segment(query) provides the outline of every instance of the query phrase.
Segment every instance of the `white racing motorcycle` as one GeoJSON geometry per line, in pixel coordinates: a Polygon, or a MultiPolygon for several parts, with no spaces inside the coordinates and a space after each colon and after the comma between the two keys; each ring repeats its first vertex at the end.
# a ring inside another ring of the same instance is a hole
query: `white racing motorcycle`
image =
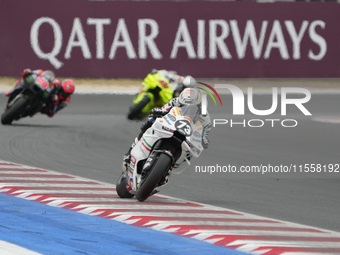
{"type": "Polygon", "coordinates": [[[157,118],[151,127],[144,134],[131,151],[131,159],[127,171],[123,171],[116,185],[117,194],[122,198],[131,198],[134,196],[141,202],[145,200],[150,196],[158,192],[158,188],[168,183],[169,177],[172,171],[178,171],[177,167],[185,161],[190,165],[188,157],[199,157],[203,149],[201,142],[202,138],[203,127],[201,122],[193,123],[193,121],[199,108],[195,105],[186,105],[182,107],[173,107],[168,114],[161,118],[157,118]]]}

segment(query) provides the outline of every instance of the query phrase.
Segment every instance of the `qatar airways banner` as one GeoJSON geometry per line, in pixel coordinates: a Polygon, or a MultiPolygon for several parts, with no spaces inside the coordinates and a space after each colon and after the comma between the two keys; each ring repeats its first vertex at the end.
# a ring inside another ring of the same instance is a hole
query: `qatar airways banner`
{"type": "Polygon", "coordinates": [[[340,77],[340,4],[316,2],[276,3],[191,1],[187,2],[147,1],[110,1],[62,0],[55,1],[37,0],[0,0],[0,49],[1,53],[0,64],[0,76],[17,76],[20,70],[27,67],[49,69],[54,70],[58,76],[78,77],[143,78],[152,68],[162,68],[175,70],[184,75],[190,74],[196,77],[219,77],[223,78],[252,77],[340,77]]]}

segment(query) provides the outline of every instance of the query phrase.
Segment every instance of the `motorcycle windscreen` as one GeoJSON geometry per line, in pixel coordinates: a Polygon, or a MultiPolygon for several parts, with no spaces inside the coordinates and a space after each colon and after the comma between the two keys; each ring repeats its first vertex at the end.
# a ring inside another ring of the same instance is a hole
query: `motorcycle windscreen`
{"type": "Polygon", "coordinates": [[[180,112],[182,116],[186,116],[190,118],[193,122],[195,122],[196,116],[199,114],[200,108],[198,105],[184,105],[180,107],[179,108],[180,112]]]}

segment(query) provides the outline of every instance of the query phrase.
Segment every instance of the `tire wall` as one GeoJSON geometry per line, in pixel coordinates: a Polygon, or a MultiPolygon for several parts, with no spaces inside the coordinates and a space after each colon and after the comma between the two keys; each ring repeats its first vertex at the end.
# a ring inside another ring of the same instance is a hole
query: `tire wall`
{"type": "Polygon", "coordinates": [[[17,76],[22,69],[29,67],[33,69],[40,68],[54,70],[58,76],[69,77],[110,78],[143,78],[152,68],[177,70],[182,75],[190,74],[195,77],[240,78],[250,77],[255,78],[325,78],[340,77],[340,35],[339,31],[340,17],[340,4],[333,2],[283,2],[273,3],[205,1],[170,2],[166,1],[110,1],[60,0],[56,1],[35,0],[34,2],[25,0],[2,0],[0,4],[0,76],[17,76]]]}

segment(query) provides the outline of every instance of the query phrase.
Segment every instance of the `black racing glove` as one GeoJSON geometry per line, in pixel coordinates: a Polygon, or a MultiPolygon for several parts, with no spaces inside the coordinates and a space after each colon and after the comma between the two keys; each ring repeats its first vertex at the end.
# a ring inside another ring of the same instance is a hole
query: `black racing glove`
{"type": "Polygon", "coordinates": [[[154,119],[162,117],[168,113],[168,112],[160,108],[154,108],[150,111],[149,118],[153,118],[154,119]]]}

